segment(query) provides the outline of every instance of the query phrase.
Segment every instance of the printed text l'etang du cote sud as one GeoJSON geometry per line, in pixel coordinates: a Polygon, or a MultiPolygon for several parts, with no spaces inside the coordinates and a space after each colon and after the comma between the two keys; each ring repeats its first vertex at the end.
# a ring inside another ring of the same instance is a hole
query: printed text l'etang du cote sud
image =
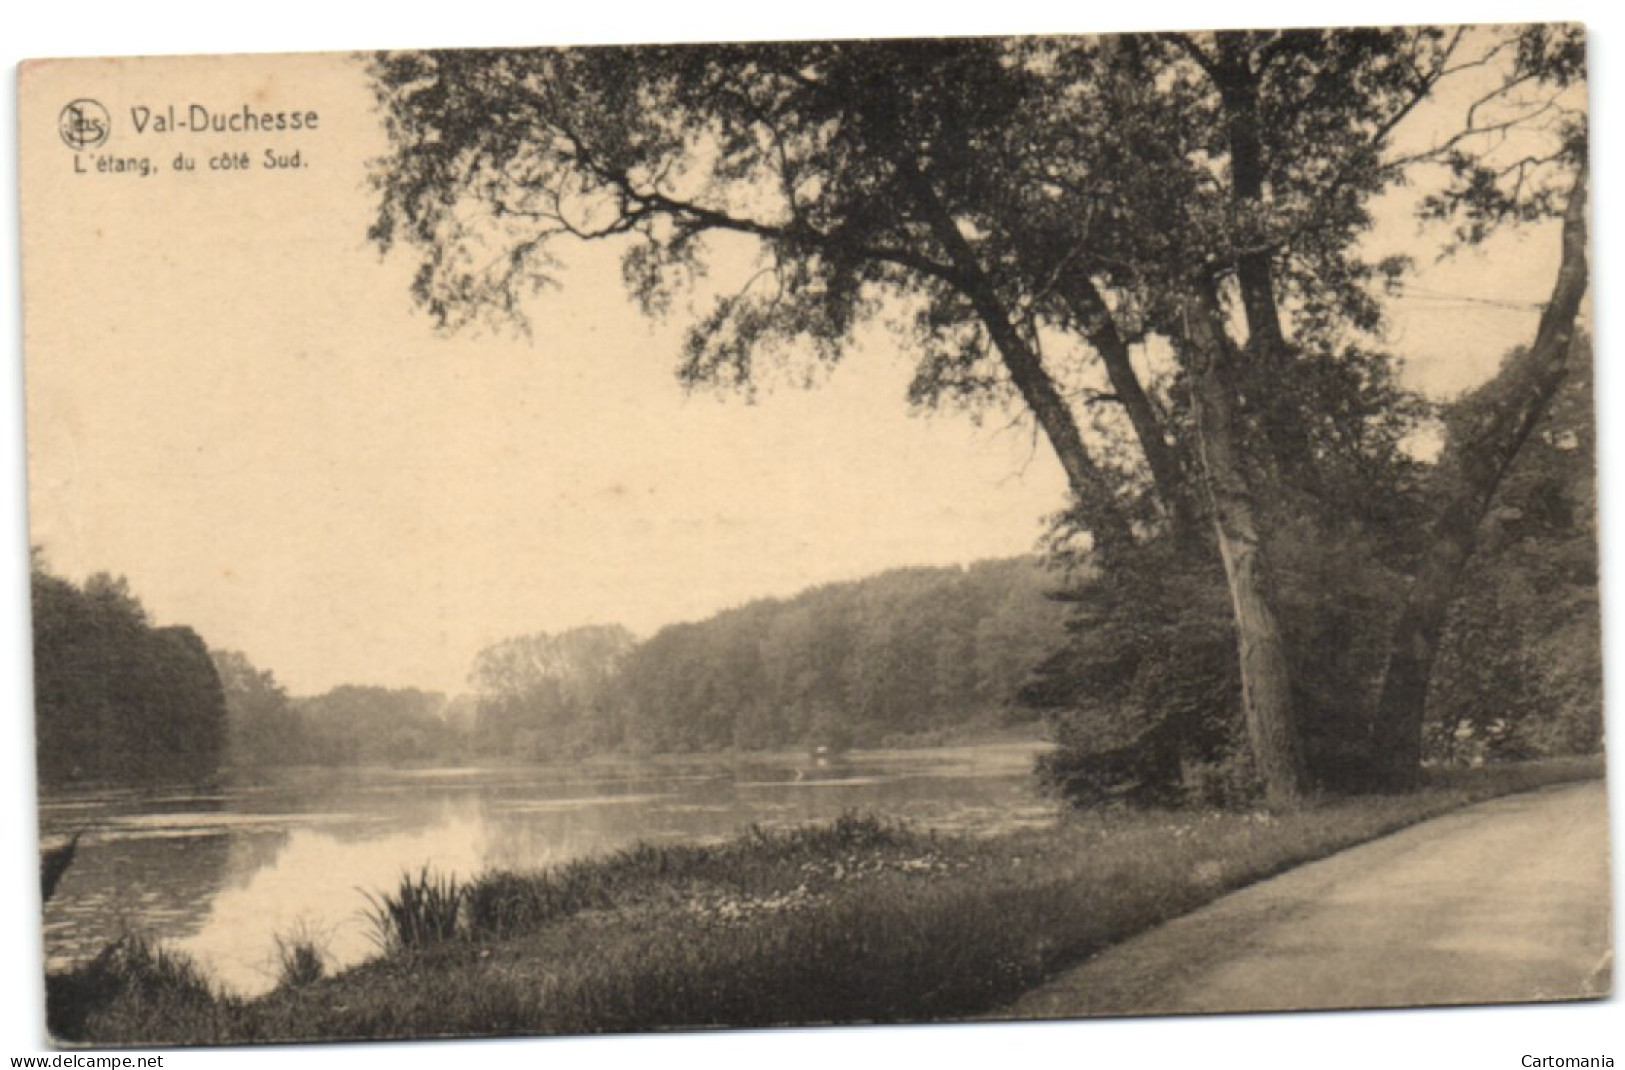
{"type": "MultiPolygon", "coordinates": [[[[320,130],[320,111],[307,107],[279,110],[260,110],[246,103],[227,109],[199,103],[170,104],[158,105],[137,104],[126,109],[126,129],[156,149],[151,139],[176,139],[189,135],[229,135],[298,134],[320,130]]],[[[106,152],[76,153],[73,169],[78,173],[118,173],[148,176],[163,168],[174,171],[241,171],[250,169],[287,170],[301,169],[310,165],[304,154],[281,147],[267,147],[256,153],[234,147],[217,151],[212,145],[200,158],[183,152],[172,160],[155,161],[151,156],[129,154],[130,142],[118,145],[116,121],[106,152]]]]}

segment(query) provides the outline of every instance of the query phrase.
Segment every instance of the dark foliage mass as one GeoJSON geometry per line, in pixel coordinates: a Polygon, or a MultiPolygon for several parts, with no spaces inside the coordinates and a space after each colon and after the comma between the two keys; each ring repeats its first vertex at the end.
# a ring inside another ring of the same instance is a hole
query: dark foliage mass
{"type": "Polygon", "coordinates": [[[1235,662],[1235,636],[1222,576],[1216,569],[1197,571],[1175,568],[1149,571],[1132,585],[1098,574],[1074,592],[1075,609],[1067,622],[1068,640],[1040,664],[1020,696],[1024,702],[1047,713],[1059,748],[1040,759],[1039,773],[1046,782],[1081,805],[1114,801],[1178,804],[1196,767],[1223,764],[1236,745],[1240,721],[1240,683],[1235,662]]]}
{"type": "MultiPolygon", "coordinates": [[[[1235,628],[1222,572],[1216,565],[1202,568],[1150,557],[1133,570],[1094,578],[1077,588],[1066,641],[1039,665],[1020,697],[1046,713],[1060,748],[1040,761],[1045,781],[1078,804],[1125,802],[1143,805],[1235,805],[1252,802],[1258,786],[1244,738],[1235,628]]],[[[1353,790],[1366,774],[1365,747],[1372,728],[1365,714],[1382,670],[1383,642],[1397,607],[1393,575],[1354,550],[1329,556],[1323,544],[1318,554],[1284,562],[1283,616],[1292,626],[1295,699],[1304,723],[1307,756],[1320,788],[1353,790]]]]}
{"type": "MultiPolygon", "coordinates": [[[[1424,757],[1430,761],[1456,763],[1594,753],[1602,746],[1601,674],[1596,535],[1595,422],[1590,344],[1584,338],[1573,348],[1573,370],[1497,490],[1448,622],[1429,690],[1424,757]]],[[[1227,804],[1250,801],[1257,787],[1244,742],[1235,631],[1222,575],[1216,565],[1200,568],[1148,554],[1111,574],[1092,573],[1072,590],[1066,641],[1039,665],[1020,697],[1047,714],[1061,748],[1041,759],[1041,776],[1078,803],[1227,804]]],[[[1296,696],[1319,789],[1356,790],[1367,780],[1366,746],[1376,729],[1368,716],[1385,670],[1385,645],[1406,593],[1401,571],[1416,552],[1414,527],[1384,527],[1334,543],[1321,538],[1305,549],[1290,537],[1280,538],[1283,613],[1290,624],[1296,696]]],[[[1509,384],[1498,379],[1444,407],[1443,426],[1447,434],[1495,406],[1509,384]]],[[[1401,491],[1394,491],[1394,512],[1405,509],[1401,491]]]]}
{"type": "MultiPolygon", "coordinates": [[[[1599,618],[1595,405],[1590,345],[1577,345],[1571,371],[1545,419],[1535,429],[1497,492],[1463,581],[1463,595],[1454,605],[1429,696],[1426,746],[1434,758],[1473,761],[1489,758],[1591,752],[1601,748],[1603,731],[1599,618]]],[[[1448,414],[1453,423],[1465,422],[1494,401],[1494,383],[1461,399],[1448,414]]]]}
{"type": "Polygon", "coordinates": [[[79,586],[49,573],[37,553],[31,571],[35,651],[35,714],[38,770],[43,783],[205,779],[217,772],[226,744],[226,713],[221,684],[202,639],[187,626],[154,627],[125,580],[98,573],[79,586]]]}

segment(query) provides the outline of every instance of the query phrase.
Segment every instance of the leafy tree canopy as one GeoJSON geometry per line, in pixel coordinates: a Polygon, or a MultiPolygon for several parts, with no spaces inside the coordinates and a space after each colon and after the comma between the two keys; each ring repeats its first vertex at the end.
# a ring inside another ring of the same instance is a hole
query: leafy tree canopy
{"type": "Polygon", "coordinates": [[[1556,381],[1584,282],[1583,185],[1567,179],[1584,160],[1582,31],[1573,26],[1174,33],[1087,38],[853,42],[389,54],[372,64],[393,147],[374,173],[381,196],[373,237],[386,248],[405,242],[421,259],[413,291],[442,325],[521,319],[526,293],[555,281],[568,243],[618,240],[629,290],[655,315],[741,245],[756,258],[690,327],[678,370],[685,382],[753,390],[765,356],[810,370],[842,359],[862,319],[890,316],[916,360],[916,404],[1020,402],[1053,446],[1073,491],[1069,515],[1106,583],[1156,582],[1167,538],[1181,570],[1197,576],[1221,558],[1241,650],[1239,692],[1253,759],[1271,797],[1289,803],[1309,788],[1304,749],[1317,737],[1392,749],[1390,782],[1414,764],[1421,706],[1444,613],[1471,547],[1471,528],[1556,381]],[[1479,241],[1499,225],[1566,211],[1564,274],[1503,418],[1449,456],[1464,459],[1460,494],[1439,498],[1400,445],[1426,410],[1396,384],[1390,358],[1371,343],[1385,289],[1401,285],[1407,264],[1364,254],[1375,196],[1411,180],[1428,180],[1425,214],[1455,222],[1458,241],[1479,241]],[[1329,730],[1303,695],[1357,694],[1335,678],[1303,679],[1331,626],[1296,580],[1321,560],[1354,564],[1340,575],[1417,581],[1395,628],[1381,709],[1329,730]],[[1473,86],[1457,115],[1439,119],[1446,87],[1473,86]],[[1426,112],[1431,139],[1409,129],[1426,112]],[[1164,359],[1136,365],[1130,347],[1164,359]]]}

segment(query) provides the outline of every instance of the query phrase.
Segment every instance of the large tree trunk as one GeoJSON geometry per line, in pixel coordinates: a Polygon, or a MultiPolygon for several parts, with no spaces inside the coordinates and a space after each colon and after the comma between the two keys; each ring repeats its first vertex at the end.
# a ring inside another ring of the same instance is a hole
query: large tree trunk
{"type": "Polygon", "coordinates": [[[1579,307],[1587,287],[1586,169],[1582,166],[1571,192],[1562,231],[1562,259],[1551,299],[1543,312],[1533,346],[1502,369],[1495,385],[1495,400],[1447,445],[1435,476],[1435,486],[1443,490],[1444,502],[1430,528],[1428,545],[1391,640],[1389,659],[1373,724],[1372,750],[1377,766],[1375,786],[1396,790],[1414,786],[1419,778],[1424,717],[1428,688],[1439,645],[1463,570],[1474,551],[1477,533],[1500,482],[1538,421],[1544,416],[1565,375],[1579,307]]]}
{"type": "Polygon", "coordinates": [[[1230,149],[1231,197],[1244,228],[1236,240],[1242,251],[1237,254],[1237,276],[1248,327],[1249,347],[1266,366],[1274,367],[1284,362],[1286,345],[1276,302],[1269,254],[1258,247],[1263,236],[1244,222],[1257,217],[1263,206],[1265,171],[1257,95],[1257,76],[1251,66],[1251,50],[1245,34],[1221,33],[1217,37],[1219,55],[1213,73],[1224,107],[1226,132],[1230,149]]]}
{"type": "Polygon", "coordinates": [[[1268,236],[1263,226],[1266,171],[1258,96],[1258,73],[1253,70],[1252,44],[1247,33],[1217,33],[1218,54],[1209,71],[1220,93],[1230,151],[1230,193],[1239,230],[1233,236],[1236,274],[1248,329],[1248,382],[1244,384],[1249,414],[1270,449],[1265,459],[1277,476],[1304,491],[1318,494],[1318,478],[1308,429],[1290,391],[1279,389],[1279,378],[1289,374],[1292,357],[1281,324],[1268,236]]]}
{"type": "Polygon", "coordinates": [[[1278,610],[1273,575],[1260,528],[1259,513],[1247,476],[1235,382],[1237,371],[1233,344],[1225,333],[1223,313],[1212,285],[1204,281],[1196,284],[1185,304],[1185,355],[1191,377],[1191,394],[1199,450],[1237,627],[1244,716],[1254,762],[1271,806],[1290,806],[1300,801],[1308,789],[1306,762],[1294,702],[1290,664],[1278,610]]]}

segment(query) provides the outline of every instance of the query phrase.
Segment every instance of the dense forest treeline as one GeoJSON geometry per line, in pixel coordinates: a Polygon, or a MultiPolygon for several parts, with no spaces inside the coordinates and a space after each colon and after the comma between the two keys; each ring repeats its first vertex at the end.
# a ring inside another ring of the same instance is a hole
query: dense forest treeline
{"type": "Polygon", "coordinates": [[[219,652],[215,658],[231,710],[230,757],[234,765],[383,763],[499,757],[542,759],[606,752],[645,753],[807,746],[842,747],[974,737],[1034,716],[1009,701],[1027,670],[1055,641],[1064,609],[1045,595],[1054,579],[1031,557],[953,567],[900,569],[858,581],[817,587],[790,598],[758,600],[700,621],[670,625],[641,643],[617,624],[508,638],[479,652],[469,676],[471,693],[454,697],[411,689],[344,686],[315,697],[295,698],[239,652],[219,652]]]}
{"type": "Polygon", "coordinates": [[[224,752],[227,733],[227,708],[222,686],[203,640],[189,627],[154,627],[124,579],[100,573],[77,585],[48,573],[37,551],[32,561],[31,586],[35,651],[34,672],[37,769],[43,783],[74,781],[127,782],[208,778],[217,770],[224,752]]]}
{"type": "Polygon", "coordinates": [[[1062,610],[1045,595],[1055,582],[1033,558],[1017,558],[956,567],[898,569],[859,581],[817,587],[788,599],[762,599],[698,622],[671,625],[640,644],[618,628],[583,629],[559,637],[536,636],[513,640],[481,653],[474,673],[477,746],[500,754],[615,749],[641,752],[752,749],[804,744],[840,747],[926,739],[993,728],[1010,719],[1016,685],[1059,633],[1062,610]]]}
{"type": "Polygon", "coordinates": [[[240,651],[212,651],[188,628],[153,628],[125,580],[96,575],[81,587],[49,574],[38,554],[34,566],[39,767],[45,782],[204,779],[225,767],[449,762],[491,758],[545,759],[605,752],[691,752],[807,745],[833,747],[972,738],[1034,716],[1009,701],[1027,670],[1055,641],[1064,609],[1045,595],[1054,580],[1034,558],[985,561],[967,567],[911,568],[812,589],[787,599],[761,599],[701,621],[670,625],[641,643],[617,624],[507,638],[479,652],[469,675],[470,693],[454,696],[411,688],[342,685],[317,696],[297,697],[240,651]]]}

